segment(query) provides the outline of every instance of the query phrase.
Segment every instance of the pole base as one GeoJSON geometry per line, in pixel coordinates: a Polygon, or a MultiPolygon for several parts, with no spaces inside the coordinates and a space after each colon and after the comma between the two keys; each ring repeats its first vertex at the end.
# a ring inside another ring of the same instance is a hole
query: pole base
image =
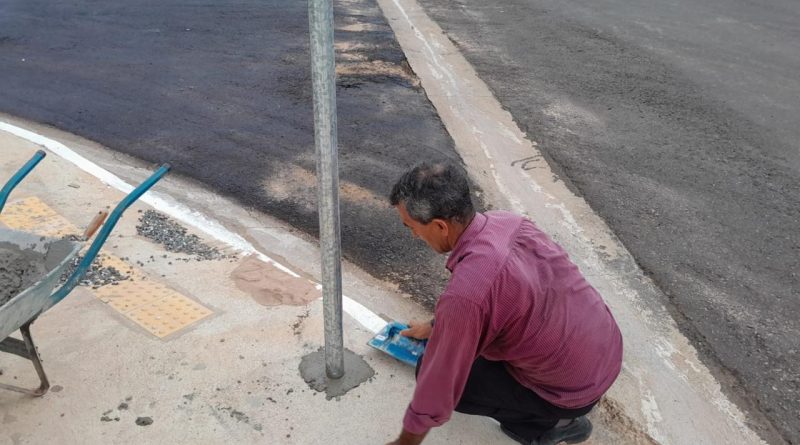
{"type": "Polygon", "coordinates": [[[326,369],[324,347],[316,351],[306,355],[302,359],[299,366],[300,375],[311,388],[319,392],[325,392],[328,400],[342,396],[352,389],[369,380],[374,376],[374,371],[362,357],[347,349],[343,350],[344,360],[344,375],[337,379],[331,379],[326,374],[326,369]]]}

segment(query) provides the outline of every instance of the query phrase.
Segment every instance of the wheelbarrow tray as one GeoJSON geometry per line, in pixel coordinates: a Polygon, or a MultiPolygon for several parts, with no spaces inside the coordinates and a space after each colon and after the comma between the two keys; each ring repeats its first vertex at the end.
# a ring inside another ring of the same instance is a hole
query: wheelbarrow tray
{"type": "Polygon", "coordinates": [[[22,250],[33,250],[44,255],[46,274],[36,282],[13,297],[0,307],[0,340],[4,339],[22,326],[31,321],[56,303],[52,298],[53,292],[61,277],[68,269],[74,257],[78,255],[82,247],[81,243],[67,240],[44,237],[34,234],[8,229],[0,228],[0,247],[10,245],[22,250]]]}

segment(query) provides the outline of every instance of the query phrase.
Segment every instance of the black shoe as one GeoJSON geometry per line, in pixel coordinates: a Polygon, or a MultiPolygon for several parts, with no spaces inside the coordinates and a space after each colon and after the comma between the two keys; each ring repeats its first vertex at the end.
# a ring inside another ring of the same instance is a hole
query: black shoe
{"type": "Polygon", "coordinates": [[[505,434],[522,445],[555,445],[562,442],[570,444],[574,444],[582,442],[588,439],[592,431],[592,424],[586,417],[582,416],[572,420],[572,421],[566,425],[559,427],[555,427],[547,431],[538,439],[527,439],[514,432],[507,427],[501,424],[500,428],[505,434]]]}
{"type": "Polygon", "coordinates": [[[573,419],[573,420],[565,426],[552,428],[544,433],[537,441],[537,445],[555,445],[562,442],[569,444],[574,444],[582,442],[586,440],[590,437],[592,430],[592,424],[586,417],[583,416],[573,419]]]}

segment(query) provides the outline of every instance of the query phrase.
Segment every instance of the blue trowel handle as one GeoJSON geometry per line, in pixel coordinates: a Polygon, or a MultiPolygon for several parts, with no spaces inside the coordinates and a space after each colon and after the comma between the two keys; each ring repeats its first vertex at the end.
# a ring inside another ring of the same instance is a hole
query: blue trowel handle
{"type": "Polygon", "coordinates": [[[394,338],[395,336],[399,335],[400,332],[405,329],[401,326],[395,325],[391,325],[390,328],[387,333],[387,338],[390,339],[394,338]]]}

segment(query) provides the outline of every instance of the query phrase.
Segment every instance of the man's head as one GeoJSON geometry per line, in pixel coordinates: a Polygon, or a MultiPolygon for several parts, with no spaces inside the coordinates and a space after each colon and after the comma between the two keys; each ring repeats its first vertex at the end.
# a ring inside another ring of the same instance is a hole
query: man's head
{"type": "Polygon", "coordinates": [[[390,195],[390,203],[396,207],[404,224],[411,230],[414,235],[424,240],[431,248],[440,253],[450,252],[460,235],[472,219],[475,213],[470,194],[468,179],[464,171],[453,164],[431,164],[423,163],[404,173],[394,186],[390,195]]]}

